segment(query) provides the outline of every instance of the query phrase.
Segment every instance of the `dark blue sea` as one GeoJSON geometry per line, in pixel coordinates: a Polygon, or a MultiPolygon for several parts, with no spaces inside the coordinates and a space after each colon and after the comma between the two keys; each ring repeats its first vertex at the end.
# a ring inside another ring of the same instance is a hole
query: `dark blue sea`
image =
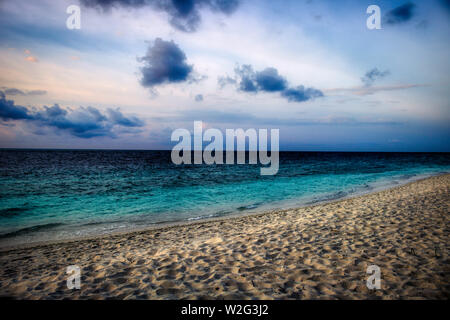
{"type": "Polygon", "coordinates": [[[174,222],[195,220],[307,205],[371,192],[426,177],[450,171],[450,153],[350,153],[328,152],[281,152],[279,173],[274,176],[260,176],[260,165],[172,165],[169,151],[25,150],[0,150],[0,245],[6,245],[98,235],[118,231],[125,231],[174,222]]]}

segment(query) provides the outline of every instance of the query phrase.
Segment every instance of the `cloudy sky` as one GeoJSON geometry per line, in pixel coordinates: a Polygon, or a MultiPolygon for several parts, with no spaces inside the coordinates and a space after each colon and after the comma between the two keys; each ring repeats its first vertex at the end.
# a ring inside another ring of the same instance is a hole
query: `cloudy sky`
{"type": "Polygon", "coordinates": [[[175,143],[170,141],[172,130],[179,128],[193,129],[193,120],[202,120],[205,128],[279,128],[281,150],[416,151],[450,151],[450,81],[449,76],[450,2],[445,0],[415,1],[340,1],[312,0],[280,1],[244,0],[85,0],[51,1],[0,0],[0,148],[65,148],[170,149],[175,143]],[[369,30],[366,25],[368,5],[377,4],[381,10],[381,30],[369,30]],[[81,8],[81,29],[67,29],[67,10],[71,4],[81,8]]]}

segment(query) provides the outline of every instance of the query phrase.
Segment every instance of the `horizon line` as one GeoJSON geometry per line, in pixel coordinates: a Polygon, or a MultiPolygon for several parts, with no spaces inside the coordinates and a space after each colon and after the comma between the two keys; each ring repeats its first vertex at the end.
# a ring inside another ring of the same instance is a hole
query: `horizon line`
{"type": "MultiPolygon", "coordinates": [[[[15,150],[22,151],[172,151],[172,149],[128,149],[106,148],[28,148],[0,147],[0,151],[11,151],[15,150]]],[[[278,152],[311,152],[345,153],[450,153],[450,151],[381,151],[369,150],[365,151],[345,150],[279,150],[278,152]]],[[[245,152],[257,152],[261,151],[266,152],[271,152],[271,150],[261,150],[253,151],[245,150],[245,152]]],[[[225,152],[229,151],[238,152],[237,150],[219,150],[217,151],[225,152]]],[[[192,152],[196,152],[203,151],[205,150],[189,150],[192,152]]]]}

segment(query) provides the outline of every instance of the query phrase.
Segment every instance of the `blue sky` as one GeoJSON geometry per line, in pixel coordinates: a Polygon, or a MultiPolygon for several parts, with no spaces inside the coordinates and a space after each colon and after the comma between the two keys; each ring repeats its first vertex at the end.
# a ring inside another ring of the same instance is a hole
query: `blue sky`
{"type": "Polygon", "coordinates": [[[182,2],[169,0],[124,0],[12,1],[0,1],[0,147],[17,148],[70,148],[169,149],[175,144],[170,141],[171,132],[179,127],[193,130],[193,120],[200,120],[209,128],[279,128],[281,150],[402,151],[450,151],[449,59],[450,13],[449,1],[318,1],[194,0],[182,2]],[[374,4],[381,8],[381,30],[370,30],[366,27],[367,7],[374,4]],[[81,8],[81,30],[68,30],[66,8],[73,3],[81,8]]]}

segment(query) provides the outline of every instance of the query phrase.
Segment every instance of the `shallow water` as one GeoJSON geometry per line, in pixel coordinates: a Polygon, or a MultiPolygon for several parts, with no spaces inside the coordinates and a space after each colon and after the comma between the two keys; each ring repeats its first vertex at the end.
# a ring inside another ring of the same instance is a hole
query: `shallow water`
{"type": "Polygon", "coordinates": [[[306,205],[374,191],[428,176],[450,171],[450,153],[350,153],[328,152],[280,152],[280,169],[276,176],[260,176],[260,165],[173,165],[168,151],[0,150],[0,245],[16,244],[37,241],[73,238],[126,230],[164,223],[192,220],[306,205]]]}

